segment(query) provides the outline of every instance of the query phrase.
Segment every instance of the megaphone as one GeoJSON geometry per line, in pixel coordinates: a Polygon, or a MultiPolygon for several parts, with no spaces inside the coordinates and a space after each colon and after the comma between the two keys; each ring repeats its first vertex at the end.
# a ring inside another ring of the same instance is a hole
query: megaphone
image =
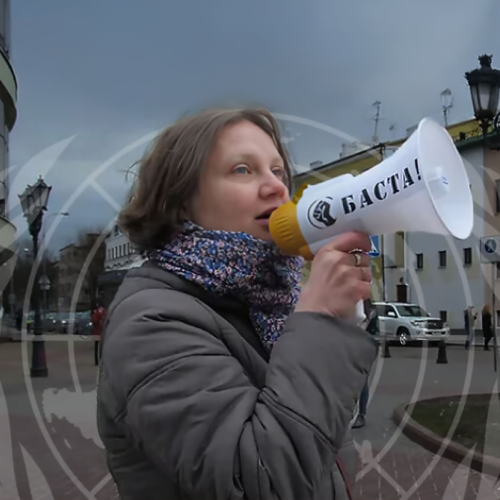
{"type": "MultiPolygon", "coordinates": [[[[350,174],[342,175],[314,185],[304,185],[291,200],[274,211],[270,217],[269,226],[273,240],[284,254],[299,255],[310,261],[321,247],[340,234],[349,231],[361,231],[371,235],[395,233],[399,231],[449,234],[459,239],[467,239],[472,232],[474,215],[473,200],[467,173],[461,157],[446,129],[430,118],[423,118],[413,133],[394,154],[376,166],[356,176],[350,174]]],[[[358,307],[358,316],[362,317],[362,302],[358,307]]]]}

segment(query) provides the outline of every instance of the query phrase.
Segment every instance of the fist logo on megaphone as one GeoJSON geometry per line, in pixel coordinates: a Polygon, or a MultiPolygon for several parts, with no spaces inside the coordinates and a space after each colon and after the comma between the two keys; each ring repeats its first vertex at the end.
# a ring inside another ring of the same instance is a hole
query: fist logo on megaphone
{"type": "Polygon", "coordinates": [[[308,219],[311,224],[312,225],[317,228],[325,228],[331,226],[336,223],[336,218],[331,215],[330,213],[333,202],[333,198],[328,196],[324,199],[321,199],[314,202],[310,207],[308,211],[308,219]]]}
{"type": "Polygon", "coordinates": [[[468,177],[463,161],[447,130],[431,119],[425,117],[419,124],[417,129],[394,154],[379,164],[356,176],[348,174],[333,178],[312,186],[303,186],[292,200],[276,209],[270,217],[270,231],[275,242],[284,254],[299,255],[311,260],[321,247],[339,234],[349,231],[360,231],[370,234],[391,234],[399,231],[449,234],[459,239],[467,239],[472,232],[474,215],[473,200],[468,177]]]}

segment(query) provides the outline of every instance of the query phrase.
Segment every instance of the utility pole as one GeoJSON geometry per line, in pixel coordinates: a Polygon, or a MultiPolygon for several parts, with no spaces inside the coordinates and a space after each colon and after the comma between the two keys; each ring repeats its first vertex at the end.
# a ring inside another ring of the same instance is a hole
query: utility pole
{"type": "Polygon", "coordinates": [[[378,128],[380,117],[380,112],[381,102],[377,100],[372,105],[376,107],[376,113],[374,118],[373,118],[375,122],[374,129],[374,133],[372,138],[372,142],[374,145],[379,143],[378,132],[378,128]]]}

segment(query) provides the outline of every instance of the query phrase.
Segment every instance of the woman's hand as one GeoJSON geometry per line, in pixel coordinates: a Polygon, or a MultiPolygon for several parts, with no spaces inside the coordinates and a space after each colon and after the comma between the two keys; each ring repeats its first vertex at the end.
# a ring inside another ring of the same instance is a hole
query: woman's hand
{"type": "Polygon", "coordinates": [[[320,249],[312,261],[311,270],[308,281],[304,286],[295,310],[297,312],[317,312],[340,317],[351,317],[355,314],[357,302],[371,297],[371,283],[370,258],[364,254],[358,254],[358,258],[350,252],[357,249],[368,253],[371,249],[370,236],[363,233],[349,232],[340,235],[320,249]]]}

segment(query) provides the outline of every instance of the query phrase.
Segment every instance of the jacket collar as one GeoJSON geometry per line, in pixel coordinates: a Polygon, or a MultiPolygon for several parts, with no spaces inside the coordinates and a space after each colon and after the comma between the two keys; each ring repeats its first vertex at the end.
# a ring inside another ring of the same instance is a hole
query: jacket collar
{"type": "Polygon", "coordinates": [[[180,277],[170,272],[164,271],[153,262],[147,261],[140,267],[132,269],[127,273],[124,281],[139,278],[156,281],[167,287],[193,296],[204,302],[210,307],[217,309],[234,310],[235,313],[248,314],[248,307],[244,304],[236,299],[224,297],[220,297],[208,292],[197,284],[180,277]]]}

